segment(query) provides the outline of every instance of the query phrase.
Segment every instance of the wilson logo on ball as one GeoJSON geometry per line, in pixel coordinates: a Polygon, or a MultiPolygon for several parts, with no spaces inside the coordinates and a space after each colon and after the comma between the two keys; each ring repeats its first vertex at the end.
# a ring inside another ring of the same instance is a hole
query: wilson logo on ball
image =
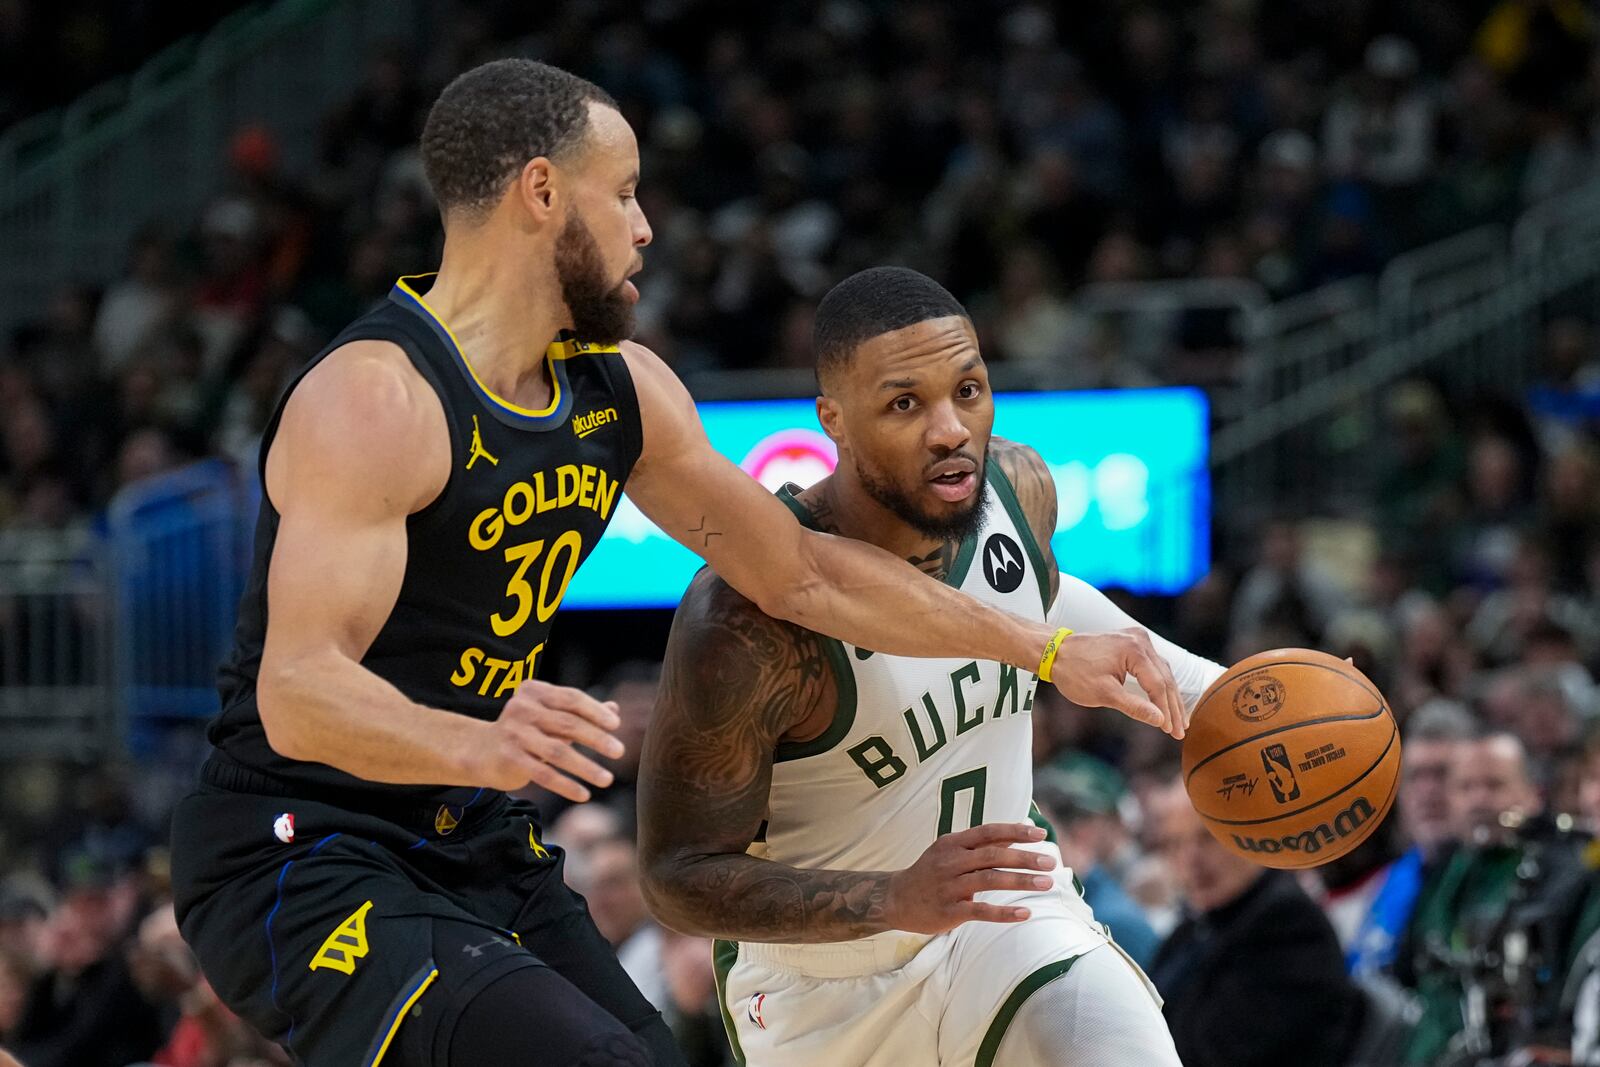
{"type": "Polygon", "coordinates": [[[1284,851],[1313,855],[1339,840],[1358,834],[1375,813],[1369,801],[1362,796],[1336,815],[1331,822],[1322,822],[1301,833],[1274,838],[1255,838],[1232,833],[1231,838],[1241,852],[1271,855],[1284,851]]]}
{"type": "Polygon", "coordinates": [[[1282,710],[1286,697],[1286,690],[1282,682],[1270,675],[1262,674],[1245,679],[1235,692],[1233,704],[1235,714],[1241,719],[1250,722],[1260,722],[1272,717],[1282,710]]]}

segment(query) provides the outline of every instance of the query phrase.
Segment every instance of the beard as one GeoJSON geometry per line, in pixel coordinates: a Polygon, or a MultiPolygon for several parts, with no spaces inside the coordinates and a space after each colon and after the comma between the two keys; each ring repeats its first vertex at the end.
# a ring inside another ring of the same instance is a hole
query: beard
{"type": "Polygon", "coordinates": [[[565,302],[573,318],[573,329],[579,340],[598,345],[614,345],[631,336],[635,326],[635,313],[633,304],[624,293],[625,279],[613,285],[607,276],[599,247],[591,232],[576,213],[572,211],[557,239],[554,258],[556,272],[565,302]]]}
{"type": "Polygon", "coordinates": [[[863,487],[872,499],[920,534],[933,540],[961,542],[974,534],[981,528],[987,513],[988,501],[986,489],[987,456],[977,471],[978,482],[971,502],[961,511],[941,515],[927,511],[899,486],[857,466],[857,475],[863,487]]]}

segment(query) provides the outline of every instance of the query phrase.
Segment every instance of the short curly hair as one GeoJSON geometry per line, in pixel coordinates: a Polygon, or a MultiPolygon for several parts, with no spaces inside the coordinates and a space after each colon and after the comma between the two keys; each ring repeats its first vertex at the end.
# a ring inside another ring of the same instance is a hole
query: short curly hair
{"type": "Polygon", "coordinates": [[[971,318],[961,302],[935,280],[910,268],[887,266],[866,269],[848,277],[833,287],[822,299],[814,316],[813,345],[819,383],[847,364],[858,346],[873,338],[932,319],[948,317],[971,318]]]}
{"type": "Polygon", "coordinates": [[[490,211],[528,160],[542,156],[555,160],[581,143],[588,127],[588,105],[593,102],[617,109],[616,101],[600,87],[566,71],[531,59],[513,58],[487,62],[458,76],[444,89],[429,112],[421,137],[421,156],[427,178],[441,211],[482,217],[490,211]]]}

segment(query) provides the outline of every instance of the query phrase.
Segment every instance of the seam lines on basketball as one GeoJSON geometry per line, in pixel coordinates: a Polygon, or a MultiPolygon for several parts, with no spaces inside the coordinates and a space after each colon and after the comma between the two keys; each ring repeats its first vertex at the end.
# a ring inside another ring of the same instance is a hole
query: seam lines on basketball
{"type": "Polygon", "coordinates": [[[1300,808],[1275,814],[1268,818],[1245,820],[1235,820],[1223,819],[1210,816],[1202,816],[1208,821],[1219,825],[1234,826],[1250,826],[1276,822],[1313,809],[1338,797],[1356,786],[1383,762],[1398,736],[1398,731],[1392,729],[1390,739],[1378,758],[1360,775],[1336,791],[1300,808]]]}
{"type": "MultiPolygon", "coordinates": [[[[1390,812],[1396,798],[1400,779],[1397,773],[1385,799],[1371,821],[1374,826],[1383,822],[1390,812]]],[[[1292,866],[1277,868],[1287,870],[1305,870],[1319,866],[1332,860],[1316,855],[1304,857],[1304,862],[1292,866]]]]}
{"type": "Polygon", "coordinates": [[[1383,695],[1370,685],[1363,681],[1326,663],[1296,660],[1281,660],[1265,664],[1234,674],[1225,674],[1208,688],[1207,693],[1259,672],[1266,671],[1283,666],[1305,666],[1330,672],[1348,680],[1370,694],[1382,705],[1387,705],[1383,695]]]}
{"type": "Polygon", "coordinates": [[[1381,704],[1377,709],[1369,713],[1330,716],[1296,723],[1289,723],[1235,742],[1209,755],[1191,768],[1184,778],[1186,787],[1195,773],[1212,761],[1238,748],[1277,734],[1309,726],[1321,725],[1336,722],[1369,720],[1385,713],[1388,709],[1381,704]]]}

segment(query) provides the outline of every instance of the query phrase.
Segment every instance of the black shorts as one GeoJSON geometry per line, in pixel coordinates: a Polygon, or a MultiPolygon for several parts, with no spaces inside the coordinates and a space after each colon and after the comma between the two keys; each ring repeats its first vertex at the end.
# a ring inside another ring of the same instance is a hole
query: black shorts
{"type": "MultiPolygon", "coordinates": [[[[482,928],[475,944],[456,938],[448,966],[460,999],[521,967],[549,966],[630,1030],[638,1032],[658,1015],[628,977],[590,918],[584,901],[563,884],[561,850],[543,846],[535,807],[500,795],[436,821],[413,814],[409,824],[333,805],[203,787],[179,803],[173,821],[173,885],[180,929],[223,1002],[308,1067],[373,1067],[384,1059],[410,1009],[438,978],[434,926],[442,921],[482,928]]],[[[529,1005],[530,1018],[559,1005],[529,1005]]],[[[451,1020],[431,1019],[429,1026],[451,1025],[451,1020]]]]}

